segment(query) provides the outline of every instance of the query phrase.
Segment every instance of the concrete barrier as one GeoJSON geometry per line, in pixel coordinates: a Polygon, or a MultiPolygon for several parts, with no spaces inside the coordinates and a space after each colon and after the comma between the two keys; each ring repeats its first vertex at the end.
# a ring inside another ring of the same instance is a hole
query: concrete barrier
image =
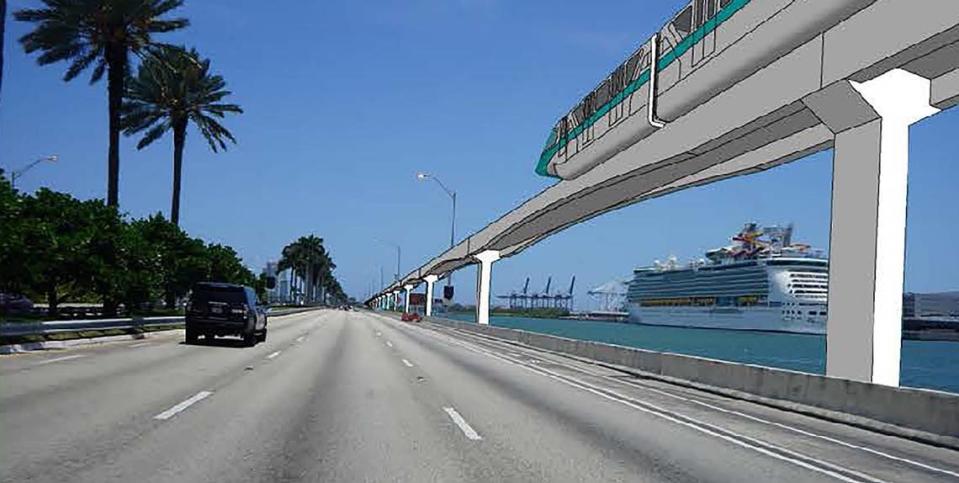
{"type": "Polygon", "coordinates": [[[931,390],[893,387],[767,367],[723,361],[678,354],[652,351],[597,342],[571,339],[519,330],[430,318],[429,322],[520,343],[537,348],[596,361],[625,369],[645,377],[651,377],[815,416],[943,446],[959,448],[959,394],[931,390]]]}

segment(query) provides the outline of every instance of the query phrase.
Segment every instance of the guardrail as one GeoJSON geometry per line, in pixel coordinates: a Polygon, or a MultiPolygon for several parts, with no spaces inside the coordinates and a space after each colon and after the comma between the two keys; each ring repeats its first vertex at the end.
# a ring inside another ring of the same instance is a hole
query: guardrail
{"type": "MultiPolygon", "coordinates": [[[[182,325],[184,321],[184,316],[163,316],[159,317],[145,317],[102,319],[94,319],[55,321],[48,321],[28,323],[0,323],[0,336],[20,336],[52,334],[62,332],[71,332],[93,330],[129,329],[176,325],[182,325]]],[[[322,307],[303,307],[297,308],[272,310],[268,312],[268,316],[283,316],[320,309],[322,307]]]]}

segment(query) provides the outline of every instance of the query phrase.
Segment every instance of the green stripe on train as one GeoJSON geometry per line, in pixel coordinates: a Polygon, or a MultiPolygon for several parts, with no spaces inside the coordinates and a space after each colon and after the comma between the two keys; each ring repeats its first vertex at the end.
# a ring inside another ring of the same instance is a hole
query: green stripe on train
{"type": "MultiPolygon", "coordinates": [[[[542,153],[535,170],[538,175],[559,178],[548,173],[546,169],[550,160],[559,150],[605,115],[613,108],[635,92],[649,81],[650,72],[648,68],[638,77],[597,110],[585,120],[575,127],[565,136],[552,143],[548,142],[548,146],[542,153]]],[[[723,8],[712,18],[691,34],[686,37],[668,52],[662,55],[657,63],[657,70],[662,71],[687,52],[690,48],[748,4],[752,0],[732,0],[729,5],[723,8]]],[[[555,138],[555,134],[551,134],[550,139],[555,138]]]]}

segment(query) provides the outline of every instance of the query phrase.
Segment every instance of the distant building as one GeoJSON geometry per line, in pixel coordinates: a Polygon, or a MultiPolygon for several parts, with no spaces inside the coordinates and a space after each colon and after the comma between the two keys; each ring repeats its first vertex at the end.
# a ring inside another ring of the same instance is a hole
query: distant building
{"type": "Polygon", "coordinates": [[[278,281],[276,290],[274,292],[275,300],[283,302],[289,302],[289,280],[285,278],[279,278],[278,281]]]}
{"type": "Polygon", "coordinates": [[[905,293],[903,296],[903,317],[911,318],[934,317],[938,317],[959,318],[959,291],[954,291],[950,292],[930,293],[920,294],[922,293],[905,293]]]}

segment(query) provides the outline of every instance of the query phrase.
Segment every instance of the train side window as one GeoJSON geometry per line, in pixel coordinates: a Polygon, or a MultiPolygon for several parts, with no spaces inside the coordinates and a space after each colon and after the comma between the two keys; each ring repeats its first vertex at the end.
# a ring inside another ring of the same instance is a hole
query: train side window
{"type": "Polygon", "coordinates": [[[698,28],[704,24],[707,19],[706,15],[707,11],[707,4],[710,3],[710,0],[696,0],[695,16],[696,20],[695,23],[695,27],[698,28]]]}
{"type": "Polygon", "coordinates": [[[724,8],[733,0],[720,0],[720,9],[724,8]]]}
{"type": "Polygon", "coordinates": [[[558,155],[561,157],[566,157],[567,152],[569,129],[569,124],[568,117],[564,117],[560,122],[557,127],[558,132],[557,141],[559,145],[558,155]]]}
{"type": "Polygon", "coordinates": [[[716,13],[716,0],[705,0],[707,4],[706,16],[706,20],[711,19],[716,13]]]}
{"type": "Polygon", "coordinates": [[[679,32],[685,35],[689,34],[692,30],[693,12],[693,7],[690,5],[679,14],[675,18],[672,23],[673,27],[679,32]]]}
{"type": "MultiPolygon", "coordinates": [[[[626,76],[629,60],[625,63],[620,65],[610,76],[610,88],[611,97],[614,97],[624,91],[627,83],[626,76]]],[[[617,123],[623,117],[625,104],[625,100],[621,99],[610,111],[609,118],[609,125],[611,126],[617,123]]]]}

